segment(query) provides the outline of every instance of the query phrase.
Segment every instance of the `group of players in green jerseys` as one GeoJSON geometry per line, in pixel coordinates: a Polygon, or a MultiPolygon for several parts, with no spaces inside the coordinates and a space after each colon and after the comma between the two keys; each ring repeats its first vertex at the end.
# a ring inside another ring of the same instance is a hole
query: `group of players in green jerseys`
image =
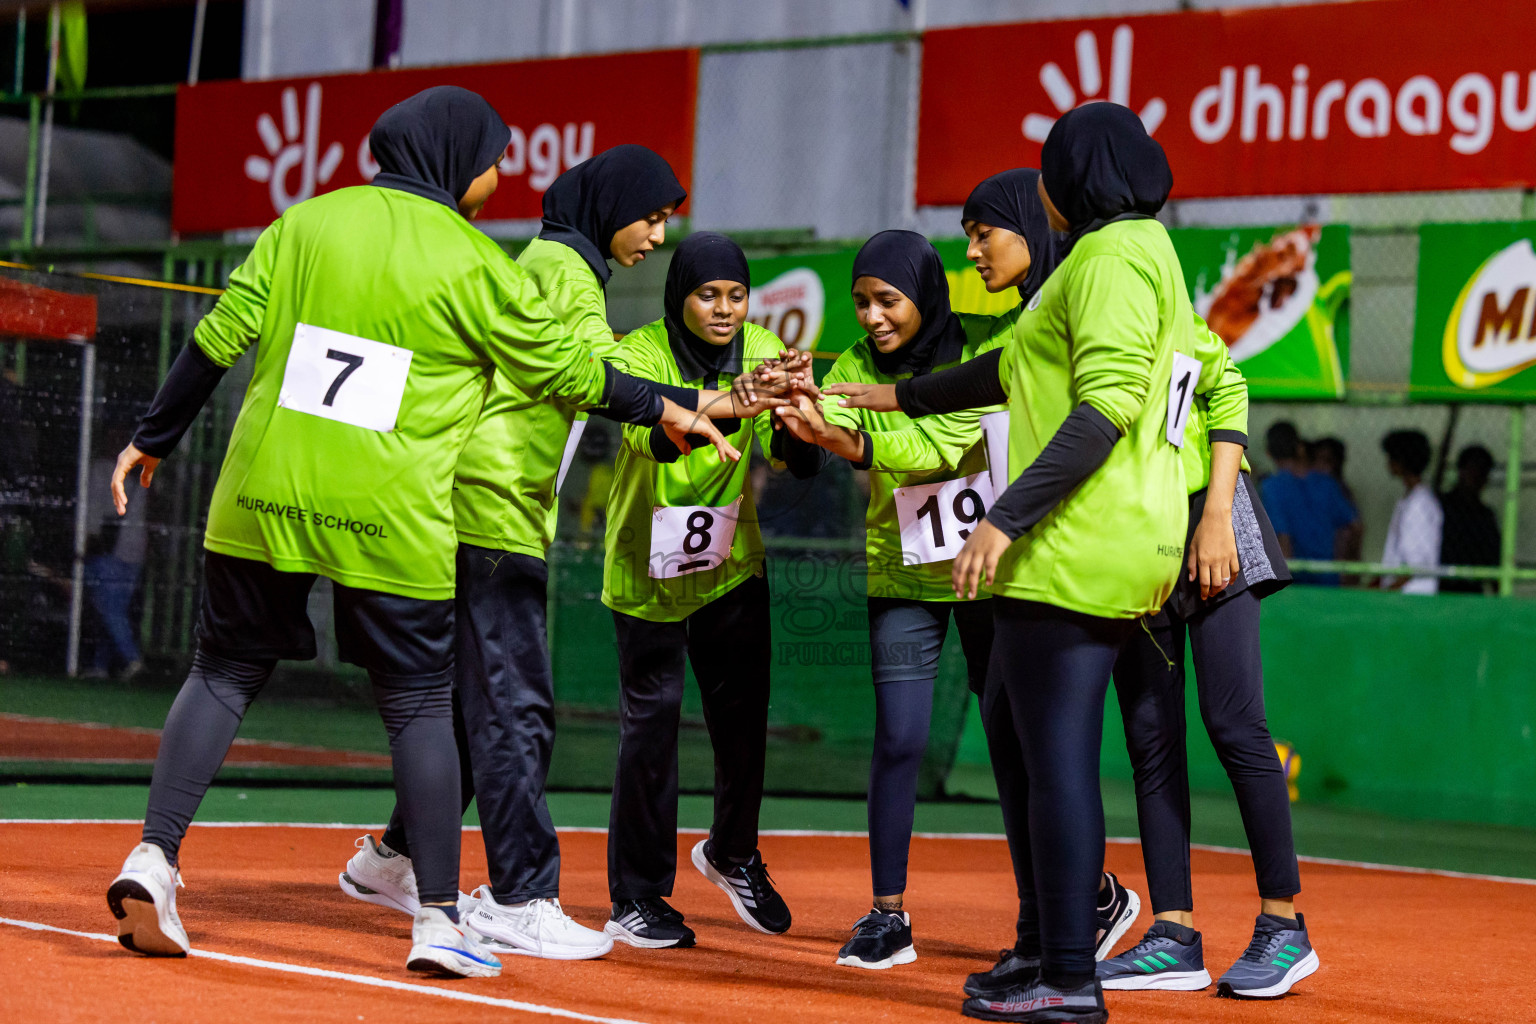
{"type": "Polygon", "coordinates": [[[437,86],[386,110],[369,137],[378,177],[295,205],[265,231],[180,356],[118,461],[111,487],[120,513],[133,468],[145,488],[232,363],[257,342],[254,370],[210,507],[197,653],[162,734],[142,837],[106,893],[124,947],[147,955],[184,956],[190,947],[175,907],[180,842],[249,705],[280,660],[316,656],[306,600],[318,575],[331,580],[340,657],[367,670],[389,738],[398,805],[384,834],[362,836],[338,883],[352,897],[413,915],[409,969],[454,976],[497,976],[505,953],[560,959],[599,958],[618,941],[642,948],[694,946],[696,935],[675,907],[679,721],[687,660],[697,678],[716,761],[714,824],[690,857],[752,929],[782,935],[792,918],[758,851],[772,657],[769,588],[747,461],[754,437],[771,463],[806,478],[837,457],[870,474],[866,551],[876,724],[868,803],[873,904],[836,955],[837,965],[884,970],[916,959],[911,916],[903,908],[916,794],[940,652],[953,614],[980,706],[1013,860],[1019,906],[1013,945],[965,982],[964,1014],[994,1020],[1105,1021],[1103,989],[1198,989],[1210,986],[1189,888],[1189,800],[1184,754],[1183,640],[1190,632],[1204,717],[1242,805],[1263,903],[1251,944],[1217,983],[1224,996],[1277,997],[1319,965],[1293,898],[1299,890],[1286,785],[1264,721],[1257,602],[1290,579],[1245,467],[1247,388],[1221,341],[1194,315],[1168,235],[1154,218],[1173,186],[1165,155],[1127,108],[1096,102],[1063,115],[1044,144],[1041,170],[1007,170],[979,184],[962,211],[969,256],[991,293],[1017,288],[1021,302],[1001,317],[954,313],[938,253],[916,232],[881,231],[858,252],[850,285],[864,337],[815,384],[809,358],[747,320],[752,282],[743,250],[721,234],[693,232],[672,253],[660,318],[616,342],[603,301],[612,263],[631,268],[657,249],[685,193],[667,162],[643,146],[614,147],[564,173],[545,193],[542,231],[514,263],[470,223],[493,190],[509,129],[481,96],[437,86]],[[608,506],[603,601],[613,613],[620,668],[621,734],[607,841],[611,915],[600,931],[578,924],[560,907],[558,838],[543,796],[556,724],[546,625],[547,562],[559,489],[590,414],[625,423],[608,506]],[[1104,703],[1112,678],[1126,717],[1155,923],[1128,952],[1107,956],[1139,914],[1140,897],[1103,870],[1104,821],[1097,777],[1104,703]],[[477,800],[490,878],[468,895],[457,890],[462,811],[477,800]]]}

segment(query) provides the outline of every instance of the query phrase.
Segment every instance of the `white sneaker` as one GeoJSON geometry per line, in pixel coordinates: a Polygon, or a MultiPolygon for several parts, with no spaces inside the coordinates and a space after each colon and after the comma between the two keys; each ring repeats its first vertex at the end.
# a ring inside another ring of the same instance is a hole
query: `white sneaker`
{"type": "Polygon", "coordinates": [[[128,855],[120,872],[107,891],[108,904],[117,921],[119,942],[127,949],[147,955],[185,957],[189,951],[189,941],[175,909],[175,888],[183,885],[179,872],[170,867],[161,848],[153,844],[141,843],[128,855]]]}
{"type": "MultiPolygon", "coordinates": [[[[396,853],[366,834],[355,842],[359,852],[352,857],[344,871],[337,878],[343,892],[361,901],[415,915],[420,909],[412,858],[396,853]]],[[[458,895],[457,904],[461,919],[476,905],[475,898],[461,891],[458,895]]]]}
{"type": "Polygon", "coordinates": [[[475,933],[452,922],[441,908],[429,906],[420,910],[413,920],[412,945],[407,964],[409,970],[426,973],[466,977],[494,977],[500,975],[502,967],[500,961],[483,943],[475,933]]]}
{"type": "Polygon", "coordinates": [[[471,895],[476,901],[465,920],[466,927],[477,933],[498,953],[510,953],[559,960],[575,960],[601,957],[612,949],[614,940],[602,932],[582,926],[566,914],[557,898],[536,899],[516,906],[497,904],[488,887],[476,887],[471,895]]]}
{"type": "Polygon", "coordinates": [[[342,891],[359,900],[415,916],[420,909],[413,866],[410,858],[393,851],[374,840],[372,834],[365,834],[355,842],[359,852],[352,857],[338,879],[342,891]]]}

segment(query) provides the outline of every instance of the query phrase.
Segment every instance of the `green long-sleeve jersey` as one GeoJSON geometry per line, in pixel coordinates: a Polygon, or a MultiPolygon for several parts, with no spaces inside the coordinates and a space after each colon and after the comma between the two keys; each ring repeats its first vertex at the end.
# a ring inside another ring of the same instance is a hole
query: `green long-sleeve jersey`
{"type": "MultiPolygon", "coordinates": [[[[726,436],[743,456],[738,462],[725,461],[710,444],[696,445],[688,455],[659,462],[651,428],[626,427],[610,491],[605,546],[603,604],[616,611],[655,622],[679,621],[763,569],[764,551],[750,479],[750,450],[754,435],[770,459],[772,425],[768,413],[741,422],[726,436]]],[[[671,347],[664,321],[656,321],[624,336],[623,349],[631,373],[664,384],[729,391],[731,375],[685,381],[671,347]]],[[[783,347],[779,339],[765,328],[747,322],[740,333],[743,369],[778,355],[783,347]]],[[[714,424],[726,433],[730,421],[716,419],[714,424]]]]}
{"type": "MultiPolygon", "coordinates": [[[[458,538],[470,544],[544,558],[554,536],[558,513],[556,489],[559,470],[574,423],[585,417],[574,406],[557,400],[547,401],[504,374],[497,374],[479,419],[458,463],[453,502],[458,538]]],[[[622,349],[608,325],[602,285],[582,255],[560,242],[535,238],[516,260],[569,334],[584,348],[621,369],[625,367],[622,349]]]]}
{"type": "MultiPolygon", "coordinates": [[[[957,601],[951,583],[952,562],[975,523],[982,519],[992,493],[987,448],[982,436],[981,416],[1002,410],[1002,406],[911,419],[903,413],[843,408],[828,400],[822,407],[827,421],[856,431],[868,432],[872,451],[865,454],[870,472],[870,490],[866,521],[867,592],[870,596],[933,601],[957,601]]],[[[1005,343],[1022,306],[1002,315],[958,314],[967,338],[958,360],[933,368],[940,371],[1005,343]]],[[[823,386],[843,382],[893,383],[909,374],[890,376],[876,368],[867,338],[841,353],[823,381],[823,386]]]]}
{"type": "Polygon", "coordinates": [[[997,569],[994,593],[1053,605],[1101,617],[1135,617],[1158,610],[1169,596],[1183,562],[1189,491],[1182,448],[1187,448],[1188,409],[1199,392],[1226,415],[1242,376],[1231,374],[1225,346],[1207,330],[1197,330],[1178,261],[1165,229],[1152,219],[1115,222],[1084,236],[1021,313],[1001,363],[1000,378],[1009,396],[1010,426],[1009,461],[1014,477],[1034,460],[1074,408],[1086,401],[1122,433],[1103,465],[1006,551],[997,569]]]}
{"type": "Polygon", "coordinates": [[[205,547],[223,554],[263,561],[282,571],[320,573],[349,586],[427,599],[453,597],[455,537],[451,498],[454,468],[482,406],[493,370],[515,378],[528,393],[555,396],[584,408],[603,402],[604,365],[554,318],[529,277],[458,213],[442,204],[397,190],[363,186],[338,190],[292,207],[259,237],[248,259],[231,276],[229,288],[195,330],[195,342],[213,362],[230,367],[253,342],[259,341],[255,367],[210,504],[205,547]]]}

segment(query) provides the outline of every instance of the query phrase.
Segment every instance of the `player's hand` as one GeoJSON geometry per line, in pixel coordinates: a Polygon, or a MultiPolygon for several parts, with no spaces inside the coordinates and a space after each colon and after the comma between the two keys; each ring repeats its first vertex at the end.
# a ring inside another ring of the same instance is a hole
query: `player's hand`
{"type": "Polygon", "coordinates": [[[825,394],[831,396],[840,396],[839,406],[846,408],[861,408],[879,412],[892,412],[901,411],[896,399],[896,389],[894,384],[870,384],[858,382],[833,383],[824,389],[825,394]]]}
{"type": "Polygon", "coordinates": [[[709,417],[701,413],[684,409],[669,399],[663,398],[663,412],[659,422],[668,438],[685,455],[689,454],[692,447],[686,438],[688,434],[701,435],[716,448],[722,458],[731,461],[738,461],[741,455],[726,439],[709,417]]]}
{"type": "Polygon", "coordinates": [[[1000,559],[1012,542],[1003,532],[983,518],[978,523],[954,561],[952,571],[952,584],[955,595],[962,599],[972,599],[977,595],[978,584],[983,581],[988,588],[994,583],[996,568],[1000,559]]]}
{"type": "Polygon", "coordinates": [[[827,438],[827,424],[814,400],[808,395],[797,392],[792,403],[786,405],[776,411],[775,415],[798,440],[808,443],[823,445],[827,438]]]}
{"type": "Polygon", "coordinates": [[[1217,594],[1227,587],[1240,570],[1240,566],[1230,512],[1221,515],[1218,511],[1203,515],[1190,541],[1187,562],[1187,575],[1189,580],[1198,582],[1202,601],[1217,594]]]}
{"type": "Polygon", "coordinates": [[[116,510],[119,517],[127,513],[127,498],[125,483],[128,474],[134,466],[141,466],[140,486],[146,489],[150,487],[154,473],[162,459],[144,454],[130,442],[118,456],[111,481],[111,492],[116,510]]]}

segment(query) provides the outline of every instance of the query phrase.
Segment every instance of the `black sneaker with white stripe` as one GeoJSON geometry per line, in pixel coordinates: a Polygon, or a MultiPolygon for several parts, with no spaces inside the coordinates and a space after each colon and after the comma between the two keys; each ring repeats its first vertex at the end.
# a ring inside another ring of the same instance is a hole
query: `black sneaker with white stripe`
{"type": "Polygon", "coordinates": [[[1138,916],[1141,902],[1138,894],[1122,885],[1113,873],[1104,872],[1104,879],[1099,895],[1099,904],[1097,910],[1097,923],[1095,959],[1101,961],[1105,959],[1118,941],[1130,928],[1138,916]]]}
{"type": "Polygon", "coordinates": [[[855,923],[853,937],[841,947],[836,961],[837,965],[879,970],[913,962],[917,957],[914,947],[909,915],[901,911],[887,912],[874,908],[855,923]]]}
{"type": "Polygon", "coordinates": [[[694,946],[696,935],[684,922],[683,915],[659,897],[614,902],[610,920],[604,925],[604,932],[615,939],[640,948],[686,948],[694,946]]]}
{"type": "Polygon", "coordinates": [[[1009,989],[1021,986],[1030,982],[1039,974],[1041,961],[1039,957],[1026,957],[1014,949],[1005,949],[1000,951],[998,962],[990,970],[969,974],[962,988],[967,995],[991,999],[999,997],[1009,989]]]}
{"type": "Polygon", "coordinates": [[[764,934],[783,934],[791,927],[791,915],[788,907],[776,891],[759,854],[755,853],[750,861],[743,865],[717,862],[713,855],[712,840],[705,839],[692,849],[691,860],[702,875],[727,894],[741,919],[751,927],[764,934]]]}

